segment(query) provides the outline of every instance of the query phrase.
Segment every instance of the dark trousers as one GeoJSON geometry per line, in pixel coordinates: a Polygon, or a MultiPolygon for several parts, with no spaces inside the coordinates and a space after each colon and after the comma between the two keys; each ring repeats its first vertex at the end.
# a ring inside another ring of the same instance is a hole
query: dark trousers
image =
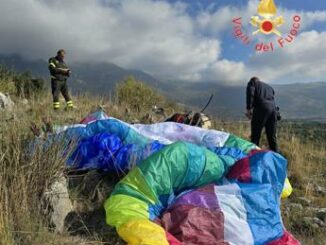
{"type": "Polygon", "coordinates": [[[251,123],[251,141],[255,144],[259,146],[262,130],[265,127],[267,138],[269,144],[269,148],[273,151],[278,152],[277,137],[276,138],[277,119],[276,110],[273,108],[255,108],[253,113],[253,117],[251,123]]]}
{"type": "Polygon", "coordinates": [[[71,98],[69,94],[67,83],[67,81],[61,81],[53,79],[51,81],[51,85],[53,98],[53,102],[59,102],[59,97],[60,93],[61,93],[66,101],[66,102],[71,101],[71,98]]]}

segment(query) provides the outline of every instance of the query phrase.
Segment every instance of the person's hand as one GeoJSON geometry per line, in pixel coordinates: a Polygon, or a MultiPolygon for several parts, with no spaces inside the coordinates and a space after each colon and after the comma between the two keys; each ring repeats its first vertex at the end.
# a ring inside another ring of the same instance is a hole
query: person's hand
{"type": "Polygon", "coordinates": [[[65,74],[68,76],[70,76],[71,72],[70,69],[65,69],[65,74]]]}
{"type": "Polygon", "coordinates": [[[245,114],[248,119],[251,120],[252,120],[253,110],[251,109],[249,110],[247,110],[245,114]]]}
{"type": "Polygon", "coordinates": [[[70,70],[66,68],[58,68],[64,73],[69,74],[70,72],[70,70]]]}

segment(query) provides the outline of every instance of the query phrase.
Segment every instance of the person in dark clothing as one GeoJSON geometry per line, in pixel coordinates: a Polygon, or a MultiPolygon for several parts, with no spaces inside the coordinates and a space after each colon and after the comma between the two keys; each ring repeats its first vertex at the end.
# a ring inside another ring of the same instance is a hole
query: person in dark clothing
{"type": "Polygon", "coordinates": [[[67,104],[67,108],[72,108],[74,107],[73,103],[69,94],[67,82],[68,77],[70,76],[71,72],[67,65],[66,65],[64,61],[65,55],[65,50],[62,49],[57,52],[57,56],[49,59],[49,69],[51,77],[51,84],[53,99],[53,108],[56,110],[60,108],[59,95],[62,94],[67,104]]]}
{"type": "Polygon", "coordinates": [[[278,153],[277,136],[276,138],[277,118],[277,110],[274,99],[275,93],[273,88],[256,77],[252,77],[248,83],[246,93],[247,111],[246,115],[251,121],[251,141],[255,144],[259,146],[262,129],[265,127],[266,134],[270,149],[278,153]]]}

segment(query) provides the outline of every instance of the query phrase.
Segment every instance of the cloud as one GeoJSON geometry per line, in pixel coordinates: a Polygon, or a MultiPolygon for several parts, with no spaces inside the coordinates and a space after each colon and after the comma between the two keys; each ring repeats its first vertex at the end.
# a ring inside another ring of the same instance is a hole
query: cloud
{"type": "MultiPolygon", "coordinates": [[[[301,23],[299,35],[292,44],[284,48],[271,53],[253,53],[246,62],[219,61],[218,64],[212,65],[206,71],[206,77],[223,77],[228,76],[229,81],[235,83],[254,75],[260,76],[271,82],[280,82],[285,83],[315,81],[325,81],[326,67],[325,63],[326,59],[323,54],[326,52],[326,45],[325,32],[319,32],[315,30],[309,31],[316,24],[326,22],[326,10],[322,11],[296,11],[283,8],[279,8],[278,13],[283,16],[285,20],[285,24],[279,29],[285,38],[290,31],[293,23],[293,17],[298,14],[301,18],[301,23]]],[[[200,29],[209,36],[223,36],[230,28],[230,20],[236,17],[242,17],[242,28],[246,33],[250,33],[254,30],[249,21],[252,15],[257,14],[258,0],[251,0],[246,5],[232,6],[225,6],[217,9],[213,12],[209,11],[204,11],[197,16],[197,22],[200,29]]],[[[261,36],[255,42],[268,42],[273,41],[275,46],[275,36],[261,36]]]]}
{"type": "Polygon", "coordinates": [[[251,71],[267,80],[285,82],[295,82],[318,81],[325,81],[326,67],[326,55],[325,57],[326,49],[326,32],[309,31],[301,33],[293,43],[287,47],[282,49],[279,49],[273,53],[252,56],[249,62],[248,67],[251,71]]]}
{"type": "Polygon", "coordinates": [[[224,59],[213,63],[202,73],[202,79],[210,81],[217,81],[221,83],[234,84],[236,84],[246,78],[246,68],[244,63],[240,62],[235,62],[224,59]]]}
{"type": "MultiPolygon", "coordinates": [[[[199,28],[204,32],[209,35],[214,36],[219,36],[230,28],[230,21],[234,18],[238,17],[242,17],[243,21],[243,28],[248,29],[252,29],[251,27],[250,20],[253,15],[257,15],[257,8],[259,1],[257,0],[250,0],[244,5],[234,6],[228,5],[218,8],[214,12],[209,9],[204,10],[198,14],[197,19],[197,23],[199,28]]],[[[326,22],[326,10],[320,11],[298,11],[290,10],[285,8],[279,7],[278,10],[278,15],[282,15],[284,17],[285,21],[284,25],[280,28],[283,32],[287,32],[291,28],[293,16],[300,15],[304,21],[303,21],[301,26],[301,30],[304,31],[312,27],[314,24],[326,22]]]]}
{"type": "Polygon", "coordinates": [[[212,11],[209,9],[205,10],[198,14],[196,20],[199,28],[205,33],[211,36],[220,36],[224,32],[230,30],[231,23],[232,19],[238,17],[242,17],[243,20],[249,20],[243,23],[245,28],[249,26],[249,22],[252,14],[257,12],[257,7],[258,1],[255,0],[253,1],[250,0],[246,5],[242,5],[238,7],[234,6],[229,6],[229,5],[218,8],[214,11],[212,11]]]}
{"type": "MultiPolygon", "coordinates": [[[[139,69],[164,79],[198,81],[216,81],[228,83],[235,83],[247,78],[253,72],[261,68],[272,80],[292,75],[285,68],[275,74],[268,69],[266,62],[276,62],[274,57],[258,55],[254,54],[249,63],[229,60],[222,56],[222,35],[230,31],[232,18],[238,15],[248,19],[256,11],[258,0],[251,0],[241,7],[226,6],[215,9],[211,6],[200,10],[196,16],[191,16],[187,11],[187,3],[172,3],[162,0],[67,0],[2,0],[0,11],[0,53],[17,53],[28,59],[46,59],[54,54],[57,49],[64,48],[68,51],[68,62],[79,61],[99,61],[112,62],[127,68],[139,69]]],[[[317,22],[326,21],[326,11],[301,13],[308,19],[304,24],[303,28],[307,28],[317,22]]],[[[295,46],[283,50],[287,53],[278,54],[274,56],[292,62],[293,67],[301,66],[295,58],[289,60],[287,56],[295,46]]],[[[321,37],[317,34],[311,36],[312,39],[321,37]]],[[[287,15],[292,15],[291,11],[285,10],[287,15]]],[[[307,52],[315,49],[311,46],[307,52]]],[[[298,41],[307,37],[303,35],[298,41]]],[[[302,49],[297,43],[297,49],[302,49]]],[[[308,41],[312,43],[317,41],[308,41]]]]}
{"type": "Polygon", "coordinates": [[[67,50],[70,61],[110,61],[129,68],[140,69],[161,77],[178,79],[185,78],[192,80],[200,79],[199,73],[211,63],[216,62],[220,55],[220,41],[196,33],[195,22],[187,13],[183,4],[171,4],[165,1],[136,0],[104,1],[73,0],[69,1],[61,0],[47,1],[43,0],[6,0],[2,5],[0,11],[0,33],[4,34],[0,40],[0,53],[18,53],[28,58],[41,58],[45,59],[50,56],[58,49],[62,47],[67,50]]]}

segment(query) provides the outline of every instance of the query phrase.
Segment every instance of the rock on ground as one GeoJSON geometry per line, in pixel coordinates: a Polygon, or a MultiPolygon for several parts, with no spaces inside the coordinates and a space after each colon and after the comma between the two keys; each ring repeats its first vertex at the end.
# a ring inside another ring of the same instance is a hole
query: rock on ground
{"type": "Polygon", "coordinates": [[[317,218],[318,218],[324,222],[326,222],[326,208],[323,208],[319,210],[318,211],[316,214],[317,218]]]}
{"type": "Polygon", "coordinates": [[[298,212],[303,210],[303,206],[301,204],[297,203],[290,203],[289,205],[290,211],[297,211],[298,212]]]}
{"type": "Polygon", "coordinates": [[[0,92],[0,109],[3,109],[12,110],[14,106],[14,102],[13,102],[8,94],[4,94],[0,92]]]}
{"type": "Polygon", "coordinates": [[[55,227],[55,231],[59,233],[60,233],[64,232],[65,228],[65,219],[68,214],[72,211],[73,211],[72,207],[72,203],[69,197],[66,178],[62,176],[57,181],[52,184],[48,191],[44,194],[46,202],[46,206],[49,207],[49,215],[50,221],[55,227]]]}
{"type": "Polygon", "coordinates": [[[106,216],[103,204],[119,179],[104,172],[93,170],[71,170],[66,173],[66,177],[63,176],[53,183],[49,189],[44,195],[43,203],[46,208],[45,213],[51,225],[57,233],[67,233],[71,235],[86,239],[91,239],[95,238],[105,241],[109,241],[113,244],[121,244],[120,240],[116,234],[115,230],[107,225],[105,220],[106,216]]]}
{"type": "Polygon", "coordinates": [[[296,202],[301,204],[302,206],[307,207],[311,205],[312,201],[304,197],[300,197],[296,199],[296,202]]]}

